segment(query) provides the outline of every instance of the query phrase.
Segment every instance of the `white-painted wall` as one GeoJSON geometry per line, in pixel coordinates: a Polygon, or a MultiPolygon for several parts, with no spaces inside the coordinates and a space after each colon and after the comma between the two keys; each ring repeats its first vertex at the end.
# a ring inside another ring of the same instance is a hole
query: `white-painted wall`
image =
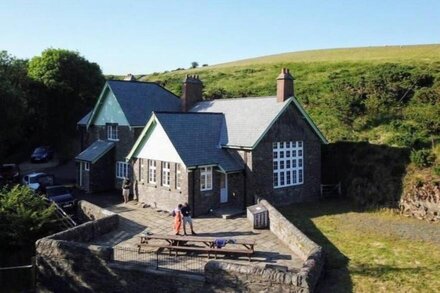
{"type": "Polygon", "coordinates": [[[162,127],[158,122],[154,127],[150,136],[147,140],[139,153],[138,152],[137,158],[150,159],[171,162],[179,163],[184,166],[182,161],[175,148],[162,127]]]}

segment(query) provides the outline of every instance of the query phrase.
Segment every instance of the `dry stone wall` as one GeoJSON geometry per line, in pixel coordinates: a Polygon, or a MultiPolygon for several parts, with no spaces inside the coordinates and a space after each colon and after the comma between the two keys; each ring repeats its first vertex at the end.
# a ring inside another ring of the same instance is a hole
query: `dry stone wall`
{"type": "Polygon", "coordinates": [[[402,197],[399,204],[400,210],[403,215],[410,216],[434,222],[440,222],[440,183],[429,182],[424,184],[420,187],[415,185],[402,197]]]}

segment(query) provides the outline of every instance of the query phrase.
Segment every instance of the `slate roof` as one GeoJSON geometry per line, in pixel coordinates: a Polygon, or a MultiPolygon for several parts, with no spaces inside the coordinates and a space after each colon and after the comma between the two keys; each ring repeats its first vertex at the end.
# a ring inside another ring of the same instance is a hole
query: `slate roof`
{"type": "MultiPolygon", "coordinates": [[[[153,82],[124,81],[116,80],[108,80],[107,84],[115,96],[130,126],[145,126],[151,116],[152,111],[180,111],[181,106],[179,98],[168,90],[153,82]]],[[[84,117],[79,121],[81,122],[87,117],[84,117]]],[[[93,111],[99,111],[99,107],[93,111]]]]}
{"type": "Polygon", "coordinates": [[[203,165],[217,165],[227,172],[238,171],[243,169],[243,164],[237,160],[226,150],[221,148],[220,141],[226,137],[226,128],[224,127],[225,119],[223,113],[162,113],[159,112],[154,114],[168,136],[182,160],[187,167],[193,167],[203,165]]]}
{"type": "Polygon", "coordinates": [[[89,120],[92,113],[92,111],[89,112],[83,117],[81,119],[77,124],[82,126],[86,126],[89,120]]]}
{"type": "Polygon", "coordinates": [[[214,112],[219,112],[224,114],[227,131],[227,136],[224,145],[229,146],[236,146],[252,148],[269,126],[291,100],[291,98],[282,103],[278,103],[276,97],[251,97],[247,98],[227,99],[220,99],[200,102],[194,105],[190,111],[199,113],[214,112]]]}
{"type": "Polygon", "coordinates": [[[97,140],[85,150],[75,157],[76,160],[89,162],[94,163],[98,160],[110,150],[114,147],[115,143],[110,141],[98,140],[97,140]]]}

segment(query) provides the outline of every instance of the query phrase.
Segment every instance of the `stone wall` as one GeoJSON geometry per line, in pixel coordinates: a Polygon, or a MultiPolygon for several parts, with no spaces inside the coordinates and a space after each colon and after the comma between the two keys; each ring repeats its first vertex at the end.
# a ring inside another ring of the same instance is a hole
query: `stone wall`
{"type": "Polygon", "coordinates": [[[205,272],[206,282],[215,288],[220,291],[251,292],[312,292],[314,288],[310,288],[307,280],[307,276],[302,272],[282,272],[272,269],[267,269],[254,266],[250,266],[237,264],[214,261],[209,261],[205,267],[205,272]]]}
{"type": "Polygon", "coordinates": [[[261,200],[260,203],[268,210],[270,230],[274,234],[291,250],[304,259],[303,265],[299,273],[306,281],[310,290],[313,290],[320,277],[324,262],[324,255],[321,247],[311,240],[301,231],[289,221],[275,208],[266,200],[261,200]]]}
{"type": "Polygon", "coordinates": [[[276,205],[286,205],[291,203],[312,200],[318,198],[320,193],[321,175],[321,142],[307,122],[301,116],[292,103],[291,105],[278,119],[272,126],[249,156],[243,159],[247,165],[246,173],[247,183],[247,197],[251,198],[255,197],[260,198],[264,198],[276,205]],[[273,188],[273,142],[303,141],[304,183],[299,185],[277,188],[273,188]]]}
{"type": "Polygon", "coordinates": [[[187,274],[175,271],[171,272],[151,269],[138,263],[124,263],[114,261],[114,248],[107,246],[90,245],[90,241],[103,234],[110,232],[118,226],[119,220],[118,215],[84,201],[79,202],[80,214],[86,219],[95,219],[70,229],[36,241],[36,257],[39,291],[84,292],[226,292],[312,292],[320,275],[323,263],[321,248],[308,239],[264,199],[261,203],[268,209],[271,230],[276,235],[288,246],[304,258],[304,264],[300,269],[283,272],[273,269],[254,266],[222,262],[211,260],[205,265],[204,276],[187,274]],[[292,243],[299,244],[299,248],[294,247],[292,243]]]}
{"type": "Polygon", "coordinates": [[[423,186],[414,185],[406,192],[402,198],[399,203],[399,207],[402,214],[407,216],[411,216],[420,219],[427,220],[433,222],[440,222],[440,182],[429,182],[422,185],[423,186]]]}
{"type": "Polygon", "coordinates": [[[170,162],[170,186],[164,186],[161,184],[162,180],[162,161],[156,160],[156,183],[153,184],[148,182],[148,159],[142,159],[143,169],[140,175],[140,159],[136,159],[134,162],[133,167],[135,178],[133,189],[134,195],[138,198],[138,202],[142,202],[156,208],[164,210],[171,211],[180,203],[182,204],[188,201],[191,206],[191,200],[188,196],[188,174],[185,168],[181,165],[181,180],[180,189],[176,189],[176,163],[170,162]]]}

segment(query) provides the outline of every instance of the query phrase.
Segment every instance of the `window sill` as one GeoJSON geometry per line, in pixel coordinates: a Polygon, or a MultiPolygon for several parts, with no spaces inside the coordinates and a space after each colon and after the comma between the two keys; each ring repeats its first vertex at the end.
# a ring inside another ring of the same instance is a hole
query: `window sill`
{"type": "Polygon", "coordinates": [[[120,140],[118,139],[113,139],[107,138],[108,141],[111,141],[116,142],[120,140]]]}
{"type": "Polygon", "coordinates": [[[286,188],[300,186],[304,184],[303,182],[301,183],[294,184],[282,186],[276,186],[278,187],[273,186],[274,189],[277,189],[286,188]]]}

